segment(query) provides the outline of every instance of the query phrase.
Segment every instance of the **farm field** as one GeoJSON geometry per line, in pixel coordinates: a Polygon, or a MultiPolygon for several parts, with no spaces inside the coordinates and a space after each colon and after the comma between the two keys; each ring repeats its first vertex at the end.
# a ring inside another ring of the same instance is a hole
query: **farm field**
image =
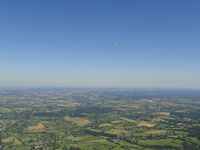
{"type": "Polygon", "coordinates": [[[167,150],[196,150],[200,149],[200,93],[197,91],[166,90],[166,91],[153,90],[117,89],[105,89],[101,88],[97,89],[87,88],[44,88],[40,89],[0,89],[0,149],[5,150],[83,150],[167,150]]]}

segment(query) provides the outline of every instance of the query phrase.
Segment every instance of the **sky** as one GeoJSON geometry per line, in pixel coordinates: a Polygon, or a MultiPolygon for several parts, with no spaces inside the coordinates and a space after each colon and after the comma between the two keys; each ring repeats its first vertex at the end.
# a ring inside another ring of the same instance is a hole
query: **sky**
{"type": "Polygon", "coordinates": [[[86,86],[109,87],[167,87],[200,88],[200,83],[200,0],[103,0],[0,0],[0,86],[86,86]]]}

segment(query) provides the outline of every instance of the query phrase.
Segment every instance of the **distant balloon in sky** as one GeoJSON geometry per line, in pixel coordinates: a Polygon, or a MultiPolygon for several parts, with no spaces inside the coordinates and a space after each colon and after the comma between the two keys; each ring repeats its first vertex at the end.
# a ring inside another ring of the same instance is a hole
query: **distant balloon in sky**
{"type": "Polygon", "coordinates": [[[116,42],[113,42],[113,48],[115,51],[117,44],[116,42]]]}

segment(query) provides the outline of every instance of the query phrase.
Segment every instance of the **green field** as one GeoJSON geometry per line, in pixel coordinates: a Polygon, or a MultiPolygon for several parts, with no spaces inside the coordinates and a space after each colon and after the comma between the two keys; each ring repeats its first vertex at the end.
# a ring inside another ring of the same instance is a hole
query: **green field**
{"type": "Polygon", "coordinates": [[[36,149],[53,150],[196,150],[200,149],[200,102],[192,94],[190,99],[184,99],[174,92],[168,95],[157,91],[154,98],[151,93],[142,91],[137,95],[138,92],[130,91],[111,91],[107,90],[75,89],[61,89],[57,90],[53,89],[47,89],[43,90],[39,89],[38,90],[6,91],[0,91],[0,145],[3,150],[32,150],[36,149]],[[56,96],[52,96],[53,92],[56,96]]]}

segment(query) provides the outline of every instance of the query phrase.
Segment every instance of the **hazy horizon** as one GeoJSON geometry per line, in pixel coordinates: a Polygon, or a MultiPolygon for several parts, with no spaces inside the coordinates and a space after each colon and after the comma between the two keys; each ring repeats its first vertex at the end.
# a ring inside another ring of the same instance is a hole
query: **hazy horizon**
{"type": "Polygon", "coordinates": [[[200,13],[200,2],[196,0],[192,1],[174,0],[165,1],[155,0],[150,1],[114,0],[106,1],[108,0],[94,1],[90,0],[60,1],[47,0],[41,1],[37,0],[33,1],[22,1],[0,1],[0,8],[0,87],[69,87],[147,87],[178,88],[200,88],[200,58],[200,39],[199,35],[200,31],[200,21],[199,17],[200,13]]]}

